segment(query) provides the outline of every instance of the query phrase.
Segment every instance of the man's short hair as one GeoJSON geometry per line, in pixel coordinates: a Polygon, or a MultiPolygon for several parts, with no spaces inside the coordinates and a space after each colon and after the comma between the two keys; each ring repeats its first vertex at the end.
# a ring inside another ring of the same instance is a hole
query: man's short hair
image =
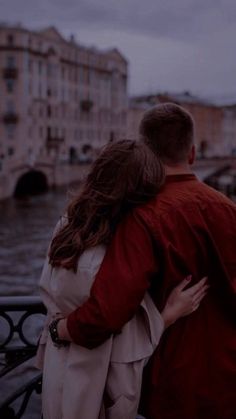
{"type": "Polygon", "coordinates": [[[165,164],[175,164],[184,162],[187,160],[188,154],[194,141],[194,122],[192,116],[184,109],[180,106],[172,103],[165,103],[156,106],[145,112],[140,124],[139,131],[142,139],[162,160],[165,164]]]}

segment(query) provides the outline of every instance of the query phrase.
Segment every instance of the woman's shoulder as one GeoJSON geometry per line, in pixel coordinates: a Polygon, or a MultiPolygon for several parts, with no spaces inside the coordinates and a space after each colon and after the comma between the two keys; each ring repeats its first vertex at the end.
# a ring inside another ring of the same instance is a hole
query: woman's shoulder
{"type": "Polygon", "coordinates": [[[105,255],[106,250],[106,246],[101,244],[102,245],[97,245],[93,247],[86,249],[80,256],[78,262],[78,270],[86,270],[97,271],[100,266],[105,255]]]}

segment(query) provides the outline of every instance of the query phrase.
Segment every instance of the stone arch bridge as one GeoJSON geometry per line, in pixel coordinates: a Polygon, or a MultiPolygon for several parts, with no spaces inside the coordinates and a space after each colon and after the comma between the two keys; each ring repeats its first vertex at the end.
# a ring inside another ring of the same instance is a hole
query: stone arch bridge
{"type": "Polygon", "coordinates": [[[40,162],[33,165],[25,163],[17,165],[11,169],[9,178],[10,184],[10,196],[14,195],[18,196],[26,194],[35,194],[43,192],[55,184],[55,167],[52,163],[46,162],[40,162]]]}
{"type": "Polygon", "coordinates": [[[32,163],[26,160],[13,160],[11,164],[0,173],[0,200],[6,198],[16,195],[33,194],[41,193],[54,186],[68,185],[72,183],[80,182],[87,173],[90,166],[90,164],[74,164],[54,162],[50,158],[46,158],[32,163]]]}

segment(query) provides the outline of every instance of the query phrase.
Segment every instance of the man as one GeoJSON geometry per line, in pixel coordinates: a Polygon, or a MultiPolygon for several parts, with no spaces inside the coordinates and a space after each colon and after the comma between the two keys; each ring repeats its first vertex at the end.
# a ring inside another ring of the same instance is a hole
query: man
{"type": "Polygon", "coordinates": [[[141,122],[140,131],[143,140],[163,161],[167,175],[165,184],[155,200],[135,210],[119,225],[97,276],[88,301],[68,317],[67,324],[63,320],[59,322],[58,332],[61,338],[68,337],[66,325],[72,341],[89,348],[97,347],[113,333],[117,333],[136,311],[147,288],[160,311],[163,307],[168,294],[187,275],[192,274],[194,282],[205,276],[209,276],[210,290],[198,310],[169,327],[165,333],[157,350],[146,367],[141,404],[141,413],[148,419],[236,419],[236,335],[235,331],[236,309],[236,206],[227,198],[199,181],[190,170],[195,158],[194,133],[194,124],[190,115],[182,108],[176,105],[167,103],[156,107],[146,112],[141,122]],[[153,278],[150,284],[150,272],[153,278]]]}

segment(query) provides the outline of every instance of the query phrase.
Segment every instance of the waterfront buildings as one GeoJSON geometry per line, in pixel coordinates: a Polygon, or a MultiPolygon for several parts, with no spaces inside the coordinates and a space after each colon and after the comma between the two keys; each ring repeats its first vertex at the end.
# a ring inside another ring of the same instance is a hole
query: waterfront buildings
{"type": "Polygon", "coordinates": [[[196,143],[199,157],[225,157],[236,154],[236,106],[218,106],[194,96],[187,92],[181,94],[161,93],[132,97],[128,104],[127,91],[128,64],[124,56],[115,48],[105,51],[86,47],[76,42],[73,36],[67,41],[55,27],[34,31],[18,26],[0,25],[0,199],[12,195],[18,188],[22,176],[30,176],[33,189],[37,185],[56,185],[78,180],[85,169],[82,164],[88,162],[105,143],[124,137],[139,139],[138,126],[145,110],[158,103],[173,102],[181,105],[191,112],[196,122],[196,143]]]}
{"type": "MultiPolygon", "coordinates": [[[[107,51],[100,51],[95,48],[88,48],[77,43],[73,36],[68,42],[55,27],[51,27],[37,31],[32,31],[19,26],[1,25],[0,30],[0,186],[0,197],[5,184],[4,176],[14,173],[21,167],[35,167],[40,164],[55,164],[84,161],[87,153],[97,149],[109,141],[113,141],[126,135],[127,99],[127,69],[128,63],[121,53],[115,48],[107,51]]],[[[15,188],[12,183],[9,189],[15,188]]],[[[23,172],[19,171],[18,176],[23,172]]]]}

